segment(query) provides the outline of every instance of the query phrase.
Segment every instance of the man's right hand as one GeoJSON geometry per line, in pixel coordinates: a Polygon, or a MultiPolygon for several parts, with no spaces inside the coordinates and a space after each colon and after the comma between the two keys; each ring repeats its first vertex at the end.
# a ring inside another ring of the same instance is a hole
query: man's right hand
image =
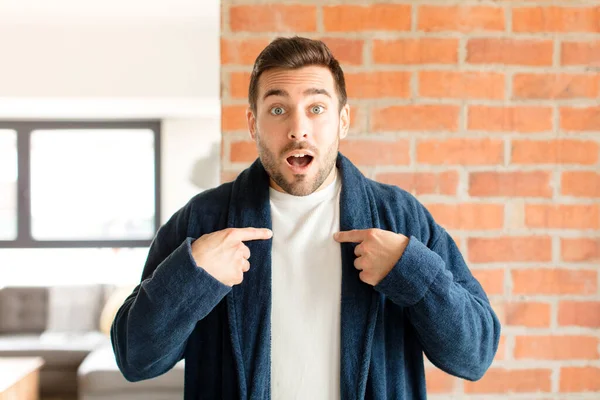
{"type": "Polygon", "coordinates": [[[240,284],[243,280],[243,274],[249,270],[250,264],[248,260],[250,257],[250,250],[242,241],[259,240],[264,240],[272,238],[272,231],[265,228],[228,228],[226,229],[203,235],[197,239],[192,244],[192,255],[197,265],[205,270],[215,278],[225,285],[232,286],[236,284],[240,284]]]}

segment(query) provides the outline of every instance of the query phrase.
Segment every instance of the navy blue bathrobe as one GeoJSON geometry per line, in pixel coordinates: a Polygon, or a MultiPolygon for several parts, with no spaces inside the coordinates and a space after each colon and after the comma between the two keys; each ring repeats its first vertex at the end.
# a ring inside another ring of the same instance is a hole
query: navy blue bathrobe
{"type": "MultiPolygon", "coordinates": [[[[342,254],[340,392],[342,399],[426,399],[423,352],[439,369],[471,381],[481,378],[492,362],[499,342],[500,324],[481,286],[471,274],[454,241],[413,196],[398,187],[378,183],[366,178],[343,154],[338,154],[336,165],[341,175],[340,230],[378,228],[403,234],[410,239],[404,253],[388,275],[375,287],[362,282],[353,264],[355,243],[340,244],[342,254]]],[[[270,319],[271,303],[271,239],[244,242],[251,250],[250,267],[241,284],[230,287],[221,283],[196,264],[191,255],[191,242],[204,234],[230,227],[271,228],[268,175],[258,159],[234,181],[196,195],[160,228],[150,248],[141,282],[120,308],[111,328],[112,344],[120,370],[129,381],[137,381],[152,378],[164,373],[185,357],[185,399],[270,399],[270,319]]]]}

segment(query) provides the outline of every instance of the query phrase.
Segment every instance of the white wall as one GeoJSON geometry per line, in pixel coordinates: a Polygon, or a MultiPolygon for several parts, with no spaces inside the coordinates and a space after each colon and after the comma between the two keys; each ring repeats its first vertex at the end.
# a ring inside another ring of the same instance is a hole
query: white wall
{"type": "Polygon", "coordinates": [[[3,97],[170,97],[218,97],[218,36],[197,21],[185,19],[177,22],[163,22],[154,24],[114,22],[108,26],[100,24],[70,24],[65,25],[45,24],[0,24],[0,47],[2,56],[0,80],[0,90],[3,97]]]}
{"type": "MultiPolygon", "coordinates": [[[[195,194],[218,184],[220,173],[220,62],[219,58],[220,4],[218,0],[100,0],[91,1],[69,0],[0,0],[0,119],[130,119],[149,118],[162,120],[162,223],[195,194]]],[[[76,283],[90,281],[129,282],[141,273],[143,252],[126,253],[121,258],[103,252],[104,261],[88,261],[90,270],[80,269],[82,259],[92,259],[80,251],[72,251],[70,258],[79,268],[71,269],[65,262],[65,250],[0,250],[0,284],[23,283],[35,284],[76,283]],[[110,259],[111,267],[102,272],[102,266],[110,259]],[[60,270],[46,267],[60,264],[60,270]],[[40,271],[32,271],[41,264],[40,271]]]]}
{"type": "Polygon", "coordinates": [[[219,98],[219,54],[220,4],[218,0],[11,0],[0,0],[0,97],[37,97],[184,98],[206,98],[215,100],[219,98]]]}
{"type": "Polygon", "coordinates": [[[220,118],[206,118],[204,119],[168,119],[163,121],[162,132],[162,154],[163,158],[162,171],[162,197],[161,218],[164,222],[198,192],[217,186],[220,178],[220,147],[221,143],[220,126],[220,118]]]}
{"type": "Polygon", "coordinates": [[[188,200],[194,192],[218,184],[219,170],[220,120],[219,88],[220,84],[219,36],[220,32],[220,4],[218,0],[101,0],[83,2],[76,0],[0,0],[0,119],[104,119],[155,118],[163,119],[163,173],[162,210],[163,220],[188,200]],[[211,165],[199,169],[200,164],[211,165]]]}

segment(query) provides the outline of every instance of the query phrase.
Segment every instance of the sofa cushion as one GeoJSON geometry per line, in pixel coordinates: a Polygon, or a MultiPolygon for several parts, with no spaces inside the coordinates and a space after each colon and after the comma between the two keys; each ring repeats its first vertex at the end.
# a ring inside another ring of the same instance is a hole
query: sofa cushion
{"type": "Polygon", "coordinates": [[[0,289],[0,334],[25,333],[40,333],[45,330],[48,317],[48,288],[42,287],[6,287],[0,289]]]}
{"type": "Polygon", "coordinates": [[[104,303],[104,287],[101,285],[84,285],[80,286],[53,286],[48,289],[48,320],[46,332],[89,332],[98,330],[100,313],[104,303]]]}
{"type": "Polygon", "coordinates": [[[84,361],[78,369],[78,386],[80,393],[88,394],[102,392],[125,392],[130,391],[137,392],[141,390],[145,392],[159,391],[181,391],[181,395],[183,394],[184,380],[184,362],[183,360],[176,364],[173,368],[162,375],[152,379],[136,382],[130,382],[125,379],[118,368],[112,347],[109,345],[98,349],[91,353],[84,361]]]}
{"type": "Polygon", "coordinates": [[[48,368],[62,367],[74,369],[78,367],[88,354],[97,348],[109,343],[109,339],[99,332],[89,332],[81,334],[68,334],[46,333],[39,335],[24,334],[18,335],[0,335],[0,356],[38,356],[43,358],[45,363],[43,369],[48,368]]]}

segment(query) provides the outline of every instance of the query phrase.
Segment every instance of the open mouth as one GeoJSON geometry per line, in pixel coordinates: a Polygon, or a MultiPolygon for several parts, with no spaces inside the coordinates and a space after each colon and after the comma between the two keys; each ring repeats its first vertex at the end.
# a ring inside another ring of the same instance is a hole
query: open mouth
{"type": "Polygon", "coordinates": [[[291,156],[286,159],[287,163],[291,168],[294,172],[299,173],[303,172],[309,167],[313,160],[313,157],[307,154],[303,155],[304,154],[295,155],[291,156]]]}

